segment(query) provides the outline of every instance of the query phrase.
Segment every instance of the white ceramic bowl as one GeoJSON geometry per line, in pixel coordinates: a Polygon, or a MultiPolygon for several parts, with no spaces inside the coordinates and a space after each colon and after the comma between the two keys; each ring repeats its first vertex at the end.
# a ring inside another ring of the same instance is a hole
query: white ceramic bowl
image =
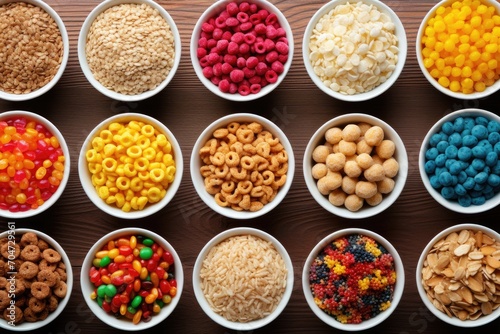
{"type": "MultiPolygon", "coordinates": [[[[56,137],[59,143],[65,157],[63,179],[62,179],[58,188],[49,199],[36,209],[32,209],[25,211],[12,212],[4,210],[0,210],[0,217],[3,217],[11,219],[17,219],[24,218],[36,215],[50,208],[59,198],[62,194],[68,182],[70,173],[70,155],[68,146],[63,136],[56,126],[44,117],[32,112],[16,110],[0,113],[0,121],[6,121],[10,119],[15,119],[21,117],[25,118],[29,121],[33,121],[44,126],[52,135],[56,137]]],[[[32,171],[33,175],[37,171],[32,171]]]]}
{"type": "Polygon", "coordinates": [[[5,92],[0,89],[0,99],[12,101],[23,101],[32,99],[38,97],[47,92],[56,85],[56,84],[62,76],[65,70],[69,57],[69,50],[70,48],[68,34],[64,23],[55,10],[43,1],[29,0],[0,0],[0,6],[8,3],[17,2],[25,2],[41,8],[49,14],[55,21],[60,31],[63,44],[63,53],[60,66],[54,77],[44,86],[27,94],[14,94],[5,92]]]}
{"type": "Polygon", "coordinates": [[[269,234],[263,231],[258,229],[241,227],[230,229],[220,233],[214,237],[203,247],[196,260],[193,270],[193,288],[197,301],[204,312],[216,323],[229,329],[236,331],[252,331],[267,325],[279,316],[286,306],[291,296],[294,283],[294,279],[293,264],[289,255],[283,245],[275,238],[269,234]],[[200,285],[200,271],[204,260],[212,248],[228,238],[240,235],[252,235],[260,238],[266,241],[271,242],[283,259],[288,272],[287,277],[285,290],[281,300],[275,310],[267,316],[261,319],[243,323],[230,321],[212,310],[204,295],[200,285]]]}
{"type": "Polygon", "coordinates": [[[277,125],[265,118],[254,114],[246,113],[236,113],[219,118],[209,125],[200,135],[194,145],[190,161],[190,170],[192,182],[198,194],[205,204],[218,213],[229,218],[238,219],[249,219],[258,217],[269,212],[277,206],[284,199],[290,188],[292,183],[295,171],[295,160],[292,147],[288,139],[282,130],[277,125]],[[288,155],[288,169],[286,182],[279,190],[275,198],[261,209],[257,211],[237,211],[229,207],[224,207],[220,206],[216,203],[213,195],[209,194],[205,188],[204,179],[199,170],[203,164],[199,154],[200,150],[209,139],[213,138],[213,132],[217,129],[228,126],[231,122],[248,123],[253,122],[257,122],[263,125],[264,129],[272,133],[274,137],[279,139],[288,155]]]}
{"type": "Polygon", "coordinates": [[[356,228],[349,228],[334,232],[321,240],[311,251],[304,265],[302,276],[302,286],[306,301],[313,312],[317,317],[330,326],[334,328],[346,331],[359,331],[369,329],[381,323],[388,318],[397,307],[403,294],[405,282],[405,275],[402,261],[398,253],[391,243],[378,234],[368,230],[356,228]],[[358,324],[343,324],[319,308],[315,303],[313,295],[310,289],[309,278],[310,268],[315,258],[327,245],[341,237],[347,236],[354,234],[359,234],[372,238],[382,246],[393,256],[396,274],[396,281],[392,300],[389,308],[370,319],[363,321],[358,324]]]}
{"type": "Polygon", "coordinates": [[[408,158],[404,144],[397,132],[388,124],[380,119],[370,115],[358,113],[340,115],[332,119],[321,126],[312,136],[306,147],[304,154],[303,165],[303,173],[307,187],[315,200],[326,210],[338,216],[353,219],[367,218],[383,212],[395,202],[401,193],[405,185],[408,173],[408,158]],[[394,177],[395,185],[393,190],[390,194],[385,195],[381,203],[375,206],[370,206],[365,203],[359,211],[354,212],[347,209],[344,206],[338,207],[329,202],[328,197],[321,194],[317,186],[317,182],[312,175],[312,168],[314,164],[312,157],[312,153],[317,146],[325,143],[325,134],[327,130],[333,127],[338,127],[343,128],[344,125],[363,122],[381,127],[384,131],[385,139],[389,139],[393,141],[396,147],[394,157],[397,161],[399,165],[399,173],[394,177]]]}
{"type": "Polygon", "coordinates": [[[7,230],[0,234],[0,239],[6,238],[19,237],[28,232],[34,233],[41,239],[42,239],[48,243],[52,249],[56,250],[61,256],[61,261],[65,264],[67,279],[66,278],[67,291],[66,296],[60,300],[56,310],[48,314],[47,318],[41,321],[33,322],[28,322],[24,321],[23,323],[13,326],[9,324],[2,318],[0,321],[0,327],[8,331],[32,331],[43,327],[50,323],[58,317],[65,308],[71,296],[73,285],[73,273],[70,259],[60,244],[47,234],[33,229],[23,228],[17,228],[14,223],[8,223],[7,230]]]}
{"type": "Polygon", "coordinates": [[[429,252],[438,241],[444,238],[453,232],[458,233],[462,230],[482,231],[484,235],[485,233],[492,237],[498,242],[500,239],[500,234],[493,230],[484,226],[476,224],[461,224],[452,226],[440,232],[426,245],[419,258],[416,270],[416,283],[418,292],[423,302],[432,314],[442,321],[455,326],[465,328],[476,327],[481,326],[496,320],[500,317],[500,308],[498,308],[489,315],[481,317],[475,320],[461,320],[456,317],[449,317],[447,314],[440,311],[432,304],[427,295],[422,283],[422,270],[427,256],[429,252]]]}
{"type": "MultiPolygon", "coordinates": [[[[440,85],[436,79],[431,76],[429,70],[424,65],[422,51],[422,41],[428,21],[433,17],[434,17],[437,10],[440,6],[446,5],[450,5],[455,1],[451,0],[442,0],[434,5],[430,11],[424,17],[418,30],[416,38],[416,55],[419,66],[426,79],[430,82],[433,87],[445,94],[454,98],[466,100],[475,100],[484,98],[496,92],[500,89],[500,80],[497,80],[492,86],[488,87],[482,92],[475,92],[470,94],[466,94],[459,92],[454,92],[440,85]]],[[[493,6],[496,8],[497,16],[500,12],[500,5],[497,1],[485,0],[480,1],[489,6],[493,6]]]]}
{"type": "Polygon", "coordinates": [[[285,30],[289,48],[288,58],[284,66],[284,71],[278,77],[277,82],[265,86],[257,93],[244,96],[238,93],[233,94],[223,92],[213,83],[203,75],[202,68],[199,60],[197,56],[198,43],[200,36],[203,23],[207,22],[210,18],[214,17],[224,10],[227,4],[234,0],[223,0],[221,1],[216,1],[205,10],[198,20],[193,30],[190,43],[190,51],[191,61],[196,74],[199,79],[208,90],[218,96],[228,100],[241,102],[254,100],[262,97],[272,92],[283,80],[287,74],[291,66],[294,50],[294,41],[291,27],[283,13],[274,5],[270,2],[262,0],[236,0],[237,3],[246,2],[252,4],[256,4],[261,8],[266,10],[270,13],[276,14],[280,26],[285,30]]]}
{"type": "Polygon", "coordinates": [[[157,325],[164,321],[175,309],[181,297],[184,285],[184,275],[181,261],[175,250],[168,241],[161,236],[151,231],[145,229],[132,227],[116,230],[107,234],[98,240],[91,248],[84,259],[81,270],[80,278],[81,290],[85,301],[93,313],[102,321],[109,326],[125,331],[138,331],[147,329],[157,325]],[[89,274],[95,254],[98,251],[110,241],[115,240],[121,237],[132,236],[143,236],[151,239],[171,253],[174,259],[174,276],[177,283],[177,292],[169,304],[164,306],[159,313],[152,316],[150,321],[146,322],[142,321],[137,324],[133,324],[132,321],[124,317],[118,318],[111,314],[106,313],[98,304],[97,301],[91,299],[90,295],[95,289],[94,284],[90,281],[89,274]]]}
{"type": "Polygon", "coordinates": [[[139,94],[133,95],[122,94],[107,88],[94,78],[93,74],[89,67],[86,56],[86,43],[87,35],[92,24],[99,14],[112,7],[124,3],[120,0],[106,0],[97,5],[87,17],[84,22],[81,29],[78,40],[78,57],[81,68],[85,76],[92,86],[104,95],[113,99],[121,101],[140,101],[151,97],[162,91],[170,82],[173,78],[179,66],[181,57],[181,40],[179,31],[174,21],[168,12],[159,4],[150,0],[129,0],[125,3],[136,4],[145,4],[150,6],[157,10],[169,25],[174,38],[174,51],[175,49],[174,63],[167,76],[156,88],[139,94]]]}
{"type": "Polygon", "coordinates": [[[440,204],[446,208],[453,211],[466,214],[473,214],[487,211],[494,208],[500,204],[500,193],[496,193],[494,197],[489,199],[482,205],[473,205],[466,207],[460,205],[457,201],[445,199],[438,190],[432,187],[429,176],[425,171],[425,161],[426,163],[425,153],[429,146],[429,142],[433,134],[437,133],[440,131],[443,124],[449,121],[453,121],[458,117],[465,117],[470,116],[474,117],[481,116],[500,123],[500,117],[493,113],[485,110],[470,108],[455,111],[443,117],[433,125],[425,137],[422,143],[419,155],[419,167],[420,175],[425,187],[431,196],[440,204]]]}
{"type": "Polygon", "coordinates": [[[337,99],[345,101],[354,102],[364,101],[375,98],[389,89],[396,81],[402,72],[407,56],[407,40],[405,30],[401,21],[395,12],[387,5],[381,1],[373,0],[356,0],[352,1],[346,0],[334,0],[326,3],[312,16],[305,30],[302,43],[302,55],[305,67],[309,76],[317,87],[326,94],[337,99]],[[393,72],[387,80],[383,83],[371,90],[351,95],[344,94],[336,92],[325,85],[315,72],[310,60],[310,52],[309,50],[310,38],[319,20],[337,6],[349,3],[353,4],[359,2],[375,6],[379,11],[388,15],[391,19],[395,26],[395,34],[398,39],[397,47],[399,48],[397,65],[393,72]]]}
{"type": "Polygon", "coordinates": [[[91,131],[82,146],[79,157],[78,165],[78,169],[80,181],[85,192],[91,201],[100,209],[110,215],[124,219],[136,219],[148,216],[157,212],[163,208],[172,200],[180,185],[183,172],[183,160],[181,148],[177,140],[169,129],[161,122],[149,116],[138,113],[125,113],[116,115],[104,120],[91,131]],[[147,204],[143,210],[132,210],[129,212],[125,212],[114,205],[110,205],[100,198],[95,189],[92,183],[91,176],[86,159],[86,151],[92,147],[92,140],[99,134],[101,130],[108,127],[111,123],[116,122],[127,123],[133,120],[140,121],[151,125],[165,135],[172,147],[172,154],[175,161],[176,170],[174,180],[168,187],[166,194],[159,202],[151,204],[147,204]]]}

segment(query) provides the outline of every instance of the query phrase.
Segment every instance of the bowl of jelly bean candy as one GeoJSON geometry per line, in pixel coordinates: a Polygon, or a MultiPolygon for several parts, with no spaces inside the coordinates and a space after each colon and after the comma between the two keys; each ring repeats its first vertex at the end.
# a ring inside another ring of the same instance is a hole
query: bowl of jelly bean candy
{"type": "Polygon", "coordinates": [[[487,211],[497,206],[500,202],[500,163],[498,158],[500,153],[500,116],[485,110],[471,108],[455,111],[445,116],[432,126],[422,143],[419,156],[419,169],[421,178],[427,190],[436,201],[446,208],[455,212],[472,214],[487,211]]]}
{"type": "Polygon", "coordinates": [[[135,219],[144,217],[154,214],[166,206],[173,198],[180,186],[183,170],[182,152],[180,146],[172,132],[161,122],[156,119],[146,115],[137,113],[124,113],[106,119],[96,126],[90,133],[81,148],[78,168],[80,181],[89,199],[101,210],[113,216],[124,219],[135,219]]]}
{"type": "Polygon", "coordinates": [[[32,216],[40,213],[51,207],[59,198],[63,192],[69,179],[70,163],[68,147],[62,134],[49,120],[37,114],[26,111],[10,111],[0,114],[0,216],[8,218],[22,218],[32,216]]]}
{"type": "Polygon", "coordinates": [[[446,0],[438,3],[430,10],[424,18],[418,30],[416,41],[416,51],[419,67],[426,78],[437,90],[451,97],[462,99],[480,99],[492,94],[500,89],[500,67],[498,63],[500,59],[500,50],[498,46],[498,38],[500,38],[500,4],[496,1],[486,0],[478,1],[456,0],[446,0]]]}
{"type": "Polygon", "coordinates": [[[302,274],[302,286],[307,303],[315,315],[328,325],[335,328],[348,331],[366,330],[379,324],[389,317],[396,308],[403,294],[405,279],[403,264],[399,254],[389,241],[376,233],[368,230],[356,228],[349,228],[334,232],[323,239],[313,248],[305,263],[302,274]]]}
{"type": "Polygon", "coordinates": [[[224,0],[216,2],[206,9],[195,25],[190,42],[190,52],[192,64],[198,77],[205,87],[218,96],[233,101],[247,101],[260,98],[270,93],[282,82],[291,66],[294,48],[294,42],[291,28],[285,16],[276,6],[267,1],[257,0],[243,1],[239,0],[233,1],[224,0]]]}
{"type": "Polygon", "coordinates": [[[184,278],[183,270],[180,258],[172,246],[161,236],[151,231],[139,228],[123,228],[107,234],[97,241],[88,252],[83,262],[80,279],[82,292],[87,305],[98,318],[108,325],[123,330],[142,330],[155,326],[164,320],[172,313],[179,301],[183,290],[184,278]]]}

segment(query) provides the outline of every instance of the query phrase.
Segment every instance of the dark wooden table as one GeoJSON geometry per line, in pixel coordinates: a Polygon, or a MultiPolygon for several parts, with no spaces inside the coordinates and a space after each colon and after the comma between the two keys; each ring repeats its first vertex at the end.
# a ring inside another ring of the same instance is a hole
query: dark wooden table
{"type": "MultiPolygon", "coordinates": [[[[400,17],[406,29],[409,47],[406,65],[400,78],[390,90],[374,100],[361,103],[347,103],[333,99],[321,92],[308,77],[303,64],[301,42],[308,20],[325,1],[272,0],[289,20],[292,27],[296,47],[291,70],[281,85],[269,95],[259,100],[242,104],[224,100],[212,94],[200,83],[193,70],[189,55],[189,43],[193,27],[201,14],[213,1],[157,0],[171,15],[178,25],[182,40],[182,60],[176,76],[168,87],[155,97],[138,103],[121,103],[103,96],[88,83],[80,69],[77,57],[77,42],[79,31],[87,15],[101,1],[93,0],[77,1],[47,0],[65,22],[70,38],[70,59],[62,79],[49,93],[32,101],[24,102],[0,101],[0,112],[11,110],[27,110],[43,115],[59,127],[70,147],[71,161],[71,177],[62,198],[49,210],[32,218],[16,221],[16,227],[34,228],[49,234],[65,248],[73,265],[75,280],[70,302],[59,318],[37,333],[113,333],[120,332],[99,321],[87,307],[80,289],[79,275],[84,256],[95,241],[108,232],[123,227],[138,226],[160,233],[175,247],[181,258],[185,274],[184,292],[176,309],[167,320],[148,331],[154,333],[232,333],[216,324],[204,314],[195,299],[191,283],[193,265],[198,254],[207,241],[220,232],[232,227],[251,226],[273,234],[287,249],[294,263],[295,279],[292,297],[283,313],[269,325],[254,332],[261,333],[306,333],[335,332],[314,315],[305,302],[301,285],[301,272],[308,253],[321,238],[337,230],[350,227],[366,228],[383,235],[396,247],[404,263],[406,278],[404,295],[395,312],[382,324],[369,331],[373,333],[473,333],[472,329],[460,330],[439,320],[426,309],[416,290],[415,271],[419,255],[430,239],[441,230],[458,223],[473,222],[498,230],[498,208],[482,214],[472,215],[454,213],[440,206],[425,190],[418,172],[418,154],[421,143],[429,128],[440,118],[453,110],[475,107],[497,112],[500,95],[496,94],[486,99],[466,101],[452,99],[435,90],[425,79],[418,66],[415,53],[416,33],[423,17],[436,2],[430,0],[408,1],[385,1],[400,17]],[[231,220],[214,213],[196,195],[189,173],[189,163],[192,147],[201,131],[215,119],[234,112],[249,112],[261,115],[277,123],[291,140],[297,162],[294,182],[285,200],[268,215],[249,221],[231,220]],[[185,167],[181,187],[172,202],[157,214],[144,219],[132,221],[116,219],[98,210],[85,195],[78,179],[77,162],[82,143],[92,128],[105,118],[124,112],[143,113],[162,120],[178,139],[182,148],[185,167]],[[302,174],[302,159],[307,142],[316,129],[332,117],[351,112],[367,113],[383,119],[397,130],[405,143],[409,159],[409,173],[406,185],[399,199],[386,211],[372,218],[360,220],[342,219],[331,214],[317,204],[307,190],[302,174]]],[[[484,333],[500,333],[500,319],[480,329],[484,333]]],[[[0,230],[7,230],[7,219],[0,219],[0,230]]]]}

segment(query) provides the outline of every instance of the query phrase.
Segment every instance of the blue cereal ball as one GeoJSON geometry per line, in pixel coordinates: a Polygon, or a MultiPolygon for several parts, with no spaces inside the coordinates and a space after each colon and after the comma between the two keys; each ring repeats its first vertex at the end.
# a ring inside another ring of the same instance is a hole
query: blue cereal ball
{"type": "Polygon", "coordinates": [[[486,158],[485,156],[485,161],[486,165],[492,167],[496,166],[496,165],[498,161],[498,157],[497,153],[496,153],[492,151],[492,152],[487,153],[486,158]]]}
{"type": "Polygon", "coordinates": [[[472,130],[472,129],[476,124],[475,120],[471,117],[465,117],[464,120],[464,129],[472,130]]]}
{"type": "Polygon", "coordinates": [[[474,178],[474,182],[475,180],[476,184],[481,184],[481,185],[486,183],[488,179],[488,174],[484,172],[479,172],[474,178]]]}
{"type": "Polygon", "coordinates": [[[441,129],[444,134],[449,135],[453,133],[454,131],[454,127],[452,122],[448,121],[442,125],[441,129]]]}
{"type": "Polygon", "coordinates": [[[449,144],[457,147],[461,147],[462,143],[462,136],[458,133],[454,133],[448,137],[448,142],[449,144]]]}
{"type": "Polygon", "coordinates": [[[468,190],[472,190],[474,188],[475,184],[473,177],[468,177],[465,182],[462,183],[463,187],[468,190]]]}
{"type": "Polygon", "coordinates": [[[486,200],[488,200],[494,197],[495,196],[495,192],[493,191],[492,191],[485,193],[483,191],[483,196],[484,196],[486,200]]]}
{"type": "Polygon", "coordinates": [[[475,123],[478,125],[483,125],[481,126],[487,127],[489,122],[490,121],[486,118],[482,116],[477,116],[475,119],[475,123]]]}
{"type": "Polygon", "coordinates": [[[462,164],[460,162],[456,161],[452,163],[448,169],[452,175],[457,175],[463,171],[462,168],[462,164]]]}
{"type": "Polygon", "coordinates": [[[430,137],[429,144],[433,147],[434,147],[442,140],[442,136],[441,133],[435,133],[430,137]]]}
{"type": "Polygon", "coordinates": [[[483,193],[485,186],[485,184],[479,184],[477,182],[472,190],[481,194],[483,193]]]}
{"type": "Polygon", "coordinates": [[[454,132],[462,132],[464,129],[464,121],[463,117],[458,117],[454,120],[453,124],[453,128],[454,132]]]}
{"type": "Polygon", "coordinates": [[[448,186],[441,188],[441,195],[446,199],[452,199],[456,197],[456,194],[454,188],[449,186],[448,186]]]}
{"type": "Polygon", "coordinates": [[[490,133],[493,132],[500,132],[500,123],[492,120],[488,122],[487,128],[490,133]]]}
{"type": "Polygon", "coordinates": [[[437,189],[441,188],[441,183],[440,185],[438,176],[434,175],[430,177],[430,182],[431,186],[435,189],[437,189]]]}
{"type": "Polygon", "coordinates": [[[451,186],[453,183],[453,176],[448,172],[443,172],[438,176],[439,180],[439,183],[443,186],[448,187],[446,186],[451,186]]]}
{"type": "Polygon", "coordinates": [[[472,148],[472,153],[475,158],[481,159],[485,159],[487,154],[487,150],[483,147],[478,145],[472,148]]]}
{"type": "Polygon", "coordinates": [[[437,167],[441,167],[445,166],[446,160],[447,160],[445,155],[443,154],[439,154],[435,159],[436,165],[437,167]]]}
{"type": "Polygon", "coordinates": [[[498,132],[490,132],[488,136],[488,140],[491,145],[494,145],[500,142],[500,133],[498,132]]]}
{"type": "Polygon", "coordinates": [[[470,147],[471,148],[476,146],[478,142],[478,138],[475,136],[471,134],[472,135],[467,135],[463,136],[462,141],[462,146],[470,147]]]}
{"type": "Polygon", "coordinates": [[[448,172],[448,169],[445,167],[436,167],[435,170],[434,174],[437,176],[438,176],[442,173],[444,172],[448,172]]]}
{"type": "Polygon", "coordinates": [[[465,172],[465,171],[461,170],[463,171],[460,171],[458,175],[457,174],[458,183],[462,184],[467,180],[468,176],[465,172]]]}
{"type": "Polygon", "coordinates": [[[458,159],[465,162],[469,160],[472,156],[472,152],[471,148],[464,146],[463,146],[458,149],[457,154],[458,159]]]}
{"type": "Polygon", "coordinates": [[[436,166],[435,162],[434,160],[430,160],[426,162],[424,166],[425,172],[428,174],[433,174],[435,172],[436,166]]]}
{"type": "Polygon", "coordinates": [[[496,142],[498,143],[494,144],[493,149],[493,151],[499,155],[500,155],[500,142],[496,142]]]}
{"type": "Polygon", "coordinates": [[[477,197],[472,197],[472,204],[475,205],[481,205],[485,203],[486,202],[486,198],[483,196],[479,196],[477,197]]]}
{"type": "Polygon", "coordinates": [[[449,170],[452,164],[456,162],[456,160],[454,159],[447,159],[445,163],[445,168],[449,170]]]}
{"type": "Polygon", "coordinates": [[[486,139],[482,139],[484,140],[479,141],[477,146],[481,147],[486,150],[487,154],[488,153],[493,151],[493,145],[486,139]]]}
{"type": "Polygon", "coordinates": [[[465,130],[461,131],[460,135],[463,137],[467,135],[471,135],[471,130],[469,129],[463,129],[465,130]]]}
{"type": "Polygon", "coordinates": [[[494,190],[495,189],[486,183],[483,188],[482,193],[483,191],[483,195],[487,193],[493,192],[494,190]]]}
{"type": "Polygon", "coordinates": [[[425,156],[427,160],[435,160],[439,153],[437,149],[438,148],[432,147],[425,152],[425,156]]]}
{"type": "Polygon", "coordinates": [[[481,171],[485,168],[486,164],[485,164],[484,160],[480,159],[474,159],[471,164],[472,168],[473,168],[477,171],[481,171]]]}
{"type": "Polygon", "coordinates": [[[472,200],[470,196],[469,195],[465,195],[463,196],[459,196],[458,198],[458,202],[460,206],[464,207],[468,207],[472,204],[472,200]]]}
{"type": "Polygon", "coordinates": [[[500,175],[500,161],[498,161],[496,165],[491,168],[491,173],[493,174],[500,175]]]}
{"type": "Polygon", "coordinates": [[[446,149],[449,145],[448,141],[444,141],[444,140],[438,143],[436,147],[439,153],[444,153],[446,149]]]}
{"type": "Polygon", "coordinates": [[[498,187],[500,184],[500,176],[499,176],[495,174],[491,174],[488,176],[487,183],[487,184],[493,187],[498,187]]]}
{"type": "Polygon", "coordinates": [[[478,171],[471,165],[470,165],[465,169],[465,173],[470,177],[475,177],[473,176],[477,175],[478,171]]]}
{"type": "Polygon", "coordinates": [[[465,196],[467,194],[467,190],[464,188],[462,184],[456,184],[454,188],[455,193],[460,197],[461,196],[465,196]]]}
{"type": "Polygon", "coordinates": [[[445,154],[448,159],[456,159],[458,156],[458,149],[455,145],[451,144],[453,145],[448,146],[445,151],[445,154]]]}
{"type": "Polygon", "coordinates": [[[489,134],[487,129],[486,126],[482,125],[477,125],[473,127],[471,131],[471,135],[475,136],[478,140],[486,139],[488,137],[488,133],[489,134]]]}

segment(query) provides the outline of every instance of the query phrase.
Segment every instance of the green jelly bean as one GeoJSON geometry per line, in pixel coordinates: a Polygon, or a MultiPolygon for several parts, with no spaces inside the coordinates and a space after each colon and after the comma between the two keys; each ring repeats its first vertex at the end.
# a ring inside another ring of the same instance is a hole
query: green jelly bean
{"type": "Polygon", "coordinates": [[[111,258],[108,256],[104,256],[101,260],[99,265],[101,268],[104,267],[108,266],[111,262],[111,258]]]}
{"type": "Polygon", "coordinates": [[[137,309],[140,305],[142,302],[142,297],[140,295],[136,295],[138,296],[135,296],[132,300],[130,304],[130,308],[131,307],[135,309],[137,309]]]}
{"type": "MultiPolygon", "coordinates": [[[[153,255],[153,250],[149,247],[145,247],[141,249],[139,255],[141,259],[145,260],[149,260],[153,255]]],[[[102,263],[102,260],[101,261],[102,263]]]]}
{"type": "Polygon", "coordinates": [[[101,298],[101,299],[104,298],[106,289],[106,285],[102,284],[104,285],[100,285],[97,289],[97,296],[101,298]]]}
{"type": "Polygon", "coordinates": [[[100,307],[102,307],[103,301],[104,299],[101,297],[97,297],[97,302],[100,307]]]}
{"type": "Polygon", "coordinates": [[[165,303],[161,300],[156,300],[158,301],[155,301],[161,309],[162,307],[163,309],[164,304],[165,303]]]}
{"type": "Polygon", "coordinates": [[[134,314],[138,311],[136,309],[131,306],[128,306],[127,309],[128,312],[132,314],[134,314]]]}
{"type": "Polygon", "coordinates": [[[154,243],[155,242],[151,239],[147,238],[143,240],[142,243],[146,246],[151,247],[154,243]]]}
{"type": "Polygon", "coordinates": [[[117,291],[117,290],[116,286],[112,284],[107,284],[105,288],[105,295],[109,297],[114,297],[116,295],[117,291]]]}

